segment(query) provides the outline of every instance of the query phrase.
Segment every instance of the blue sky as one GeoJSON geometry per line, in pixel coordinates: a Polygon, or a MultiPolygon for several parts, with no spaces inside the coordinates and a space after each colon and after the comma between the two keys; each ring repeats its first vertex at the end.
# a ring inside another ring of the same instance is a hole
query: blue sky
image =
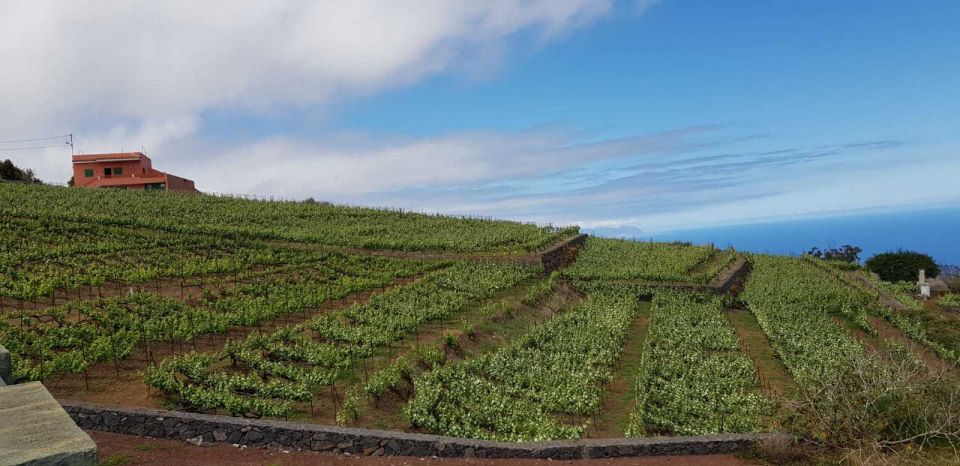
{"type": "MultiPolygon", "coordinates": [[[[606,1],[602,0],[462,2],[437,0],[402,2],[291,2],[279,8],[269,2],[244,2],[212,21],[216,6],[177,2],[151,7],[95,2],[62,11],[39,2],[8,2],[14,14],[0,20],[0,57],[17,71],[0,78],[0,102],[19,111],[0,116],[0,140],[73,132],[86,152],[146,148],[158,166],[196,180],[199,189],[399,207],[420,210],[656,231],[766,219],[960,204],[960,27],[960,3],[953,1],[606,1]],[[95,37],[65,33],[45,23],[96,27],[95,37]],[[133,32],[141,39],[117,42],[133,32]]],[[[61,152],[2,152],[57,182],[69,175],[61,152]]]]}

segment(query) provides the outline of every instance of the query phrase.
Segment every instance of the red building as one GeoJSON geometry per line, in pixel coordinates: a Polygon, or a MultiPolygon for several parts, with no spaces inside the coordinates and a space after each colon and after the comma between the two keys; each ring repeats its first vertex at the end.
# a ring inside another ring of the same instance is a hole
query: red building
{"type": "Polygon", "coordinates": [[[193,181],[166,173],[153,168],[151,159],[141,152],[120,153],[88,154],[73,156],[74,185],[80,187],[104,187],[143,190],[163,190],[197,192],[193,181]]]}

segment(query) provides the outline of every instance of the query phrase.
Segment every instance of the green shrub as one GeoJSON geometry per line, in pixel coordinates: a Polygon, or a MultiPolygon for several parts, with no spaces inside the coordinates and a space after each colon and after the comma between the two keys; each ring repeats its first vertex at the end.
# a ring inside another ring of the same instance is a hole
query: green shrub
{"type": "Polygon", "coordinates": [[[918,280],[918,270],[925,269],[927,277],[935,277],[940,274],[940,269],[934,261],[931,256],[922,253],[911,251],[898,250],[898,251],[879,254],[872,257],[865,264],[867,269],[879,275],[882,280],[892,282],[904,281],[911,282],[918,280]]]}
{"type": "Polygon", "coordinates": [[[416,352],[415,359],[422,368],[427,369],[433,369],[442,365],[446,362],[446,352],[440,348],[436,347],[421,346],[416,352]]]}
{"type": "Polygon", "coordinates": [[[456,335],[450,332],[447,332],[444,337],[444,342],[446,346],[453,350],[458,349],[459,343],[458,343],[456,335]]]}
{"type": "Polygon", "coordinates": [[[940,307],[951,308],[960,308],[960,294],[951,293],[943,296],[938,300],[938,304],[940,307]]]}

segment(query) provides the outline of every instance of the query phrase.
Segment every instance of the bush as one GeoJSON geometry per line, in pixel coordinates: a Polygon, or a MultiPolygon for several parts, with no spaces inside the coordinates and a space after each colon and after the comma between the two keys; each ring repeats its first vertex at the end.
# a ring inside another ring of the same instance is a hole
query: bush
{"type": "Polygon", "coordinates": [[[931,256],[922,253],[911,251],[898,250],[898,251],[879,254],[872,257],[865,264],[867,269],[879,275],[882,280],[892,282],[898,282],[902,281],[913,282],[918,279],[918,271],[924,268],[928,277],[933,278],[940,274],[940,269],[934,261],[931,256]]]}
{"type": "Polygon", "coordinates": [[[0,180],[19,181],[31,183],[39,183],[40,181],[34,174],[34,172],[30,169],[22,169],[13,164],[10,159],[0,162],[0,180]]]}
{"type": "Polygon", "coordinates": [[[952,450],[960,445],[960,389],[948,373],[931,371],[903,345],[889,344],[883,349],[845,362],[838,376],[823,378],[802,389],[798,398],[780,401],[784,427],[811,447],[841,452],[855,463],[875,464],[890,455],[904,455],[918,452],[929,447],[947,447],[952,450]]]}
{"type": "Polygon", "coordinates": [[[843,245],[842,247],[823,250],[821,250],[817,247],[812,248],[807,254],[822,259],[829,261],[838,261],[848,263],[856,263],[859,259],[859,255],[862,250],[859,246],[843,245]]]}

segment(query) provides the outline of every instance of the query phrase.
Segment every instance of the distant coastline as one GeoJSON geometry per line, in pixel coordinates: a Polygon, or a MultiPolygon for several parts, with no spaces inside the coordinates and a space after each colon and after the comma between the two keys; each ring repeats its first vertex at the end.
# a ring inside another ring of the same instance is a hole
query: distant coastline
{"type": "Polygon", "coordinates": [[[899,249],[915,250],[929,254],[939,263],[947,265],[960,265],[960,205],[941,208],[891,212],[881,212],[812,218],[678,230],[648,234],[632,228],[614,229],[595,229],[583,228],[584,232],[601,236],[661,241],[687,241],[697,243],[713,243],[720,248],[731,245],[740,250],[767,253],[798,255],[815,246],[822,248],[853,244],[863,248],[862,261],[877,253],[899,249]]]}

